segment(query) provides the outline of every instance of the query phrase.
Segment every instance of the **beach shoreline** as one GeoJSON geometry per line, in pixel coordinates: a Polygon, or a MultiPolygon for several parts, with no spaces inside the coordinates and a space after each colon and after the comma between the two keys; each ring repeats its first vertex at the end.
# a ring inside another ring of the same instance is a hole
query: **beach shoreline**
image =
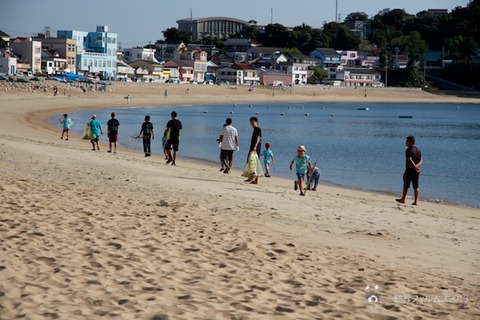
{"type": "MultiPolygon", "coordinates": [[[[2,242],[0,246],[0,319],[25,318],[95,319],[105,317],[124,319],[234,319],[310,319],[319,318],[372,319],[410,319],[415,318],[474,319],[479,317],[480,239],[478,224],[480,209],[421,201],[419,206],[396,203],[390,195],[322,185],[318,192],[309,192],[303,200],[283,178],[260,179],[258,187],[244,183],[239,169],[226,176],[211,166],[181,159],[175,167],[165,165],[162,156],[145,158],[138,152],[120,146],[116,155],[106,153],[107,145],[101,143],[101,152],[90,152],[89,142],[73,136],[69,141],[61,140],[59,130],[46,123],[54,115],[80,110],[155,105],[181,105],[224,102],[239,103],[294,101],[364,101],[363,92],[330,90],[328,94],[313,93],[310,87],[290,93],[259,88],[252,94],[245,88],[191,85],[188,95],[183,85],[144,86],[114,85],[105,92],[86,93],[61,87],[59,96],[25,90],[0,91],[0,129],[1,161],[0,190],[2,197],[0,227],[2,242]],[[124,98],[128,93],[133,97],[129,105],[124,98]],[[162,95],[166,87],[169,92],[167,99],[162,95]],[[380,301],[367,300],[374,294],[380,301]]],[[[445,102],[445,97],[438,97],[420,91],[368,90],[367,101],[399,102],[416,101],[445,102]]],[[[448,97],[449,101],[473,103],[471,99],[448,97]]]]}

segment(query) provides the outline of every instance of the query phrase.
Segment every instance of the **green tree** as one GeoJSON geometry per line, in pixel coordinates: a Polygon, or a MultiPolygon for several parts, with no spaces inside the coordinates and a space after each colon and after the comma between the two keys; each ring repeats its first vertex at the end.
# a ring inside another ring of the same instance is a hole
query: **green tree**
{"type": "Polygon", "coordinates": [[[322,68],[315,68],[314,70],[314,74],[316,78],[320,80],[327,77],[328,75],[327,71],[326,71],[322,68]]]}
{"type": "Polygon", "coordinates": [[[348,28],[345,24],[341,24],[333,22],[324,25],[324,31],[327,36],[330,40],[329,46],[335,49],[352,50],[357,50],[359,46],[360,42],[358,35],[348,28]]]}
{"type": "Polygon", "coordinates": [[[350,21],[368,21],[368,15],[364,12],[355,12],[351,13],[345,18],[345,22],[350,21]]]}
{"type": "Polygon", "coordinates": [[[263,34],[258,35],[260,39],[264,46],[271,47],[291,47],[291,32],[284,26],[280,24],[276,23],[274,24],[270,24],[266,26],[263,34]]]}
{"type": "Polygon", "coordinates": [[[167,42],[179,42],[180,40],[180,35],[178,29],[174,27],[170,28],[168,28],[162,32],[165,40],[167,42]]]}

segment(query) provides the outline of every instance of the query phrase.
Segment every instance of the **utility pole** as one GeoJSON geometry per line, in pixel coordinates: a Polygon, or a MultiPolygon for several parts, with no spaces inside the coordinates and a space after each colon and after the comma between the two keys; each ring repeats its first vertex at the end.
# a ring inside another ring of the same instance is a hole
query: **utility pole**
{"type": "Polygon", "coordinates": [[[339,20],[338,17],[338,0],[336,0],[336,5],[335,18],[335,22],[339,23],[338,22],[339,20]]]}
{"type": "Polygon", "coordinates": [[[389,86],[388,85],[388,55],[386,58],[385,76],[385,87],[389,86]]]}

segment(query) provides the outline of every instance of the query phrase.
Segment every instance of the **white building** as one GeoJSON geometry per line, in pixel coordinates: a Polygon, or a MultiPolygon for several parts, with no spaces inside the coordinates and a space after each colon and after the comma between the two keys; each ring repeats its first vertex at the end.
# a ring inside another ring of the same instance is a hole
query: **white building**
{"type": "Polygon", "coordinates": [[[141,47],[137,47],[135,48],[129,48],[123,49],[123,55],[124,59],[128,62],[133,62],[139,60],[153,61],[154,62],[159,63],[159,61],[155,58],[156,50],[157,49],[145,48],[141,47]]]}

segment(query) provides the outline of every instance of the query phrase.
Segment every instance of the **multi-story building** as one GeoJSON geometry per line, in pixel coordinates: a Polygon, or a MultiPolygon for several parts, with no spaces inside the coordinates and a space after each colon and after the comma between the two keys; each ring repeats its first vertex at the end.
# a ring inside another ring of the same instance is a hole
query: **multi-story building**
{"type": "Polygon", "coordinates": [[[179,32],[190,32],[192,37],[192,41],[197,41],[207,37],[226,38],[241,31],[245,26],[249,25],[249,22],[238,19],[226,17],[209,17],[207,18],[199,18],[195,19],[191,18],[182,19],[177,21],[179,32]]]}
{"type": "Polygon", "coordinates": [[[42,70],[47,74],[70,73],[75,72],[77,48],[75,39],[63,38],[53,38],[40,34],[34,38],[34,39],[41,42],[42,50],[42,70]]]}
{"type": "Polygon", "coordinates": [[[281,64],[279,69],[284,71],[287,74],[291,75],[292,79],[291,80],[291,84],[306,84],[309,76],[313,73],[313,71],[309,71],[309,64],[307,63],[293,62],[289,62],[281,64]]]}
{"type": "Polygon", "coordinates": [[[358,53],[357,51],[347,50],[337,50],[337,51],[341,56],[341,60],[340,64],[344,66],[353,67],[357,65],[359,61],[358,53]]]}
{"type": "Polygon", "coordinates": [[[77,47],[76,66],[76,73],[78,74],[99,76],[105,79],[117,77],[117,69],[116,56],[118,45],[118,38],[116,33],[112,33],[108,31],[108,26],[97,26],[96,32],[89,32],[70,30],[61,30],[57,31],[57,37],[60,38],[75,39],[77,47]]]}
{"type": "Polygon", "coordinates": [[[17,71],[24,72],[30,71],[33,73],[41,73],[41,59],[42,53],[41,42],[35,41],[30,37],[17,37],[10,42],[10,47],[12,48],[13,52],[18,58],[17,66],[18,64],[18,69],[20,69],[20,65],[24,65],[23,70],[19,70],[17,71]]]}
{"type": "Polygon", "coordinates": [[[135,47],[137,48],[127,48],[123,50],[123,55],[124,59],[128,62],[133,62],[139,60],[154,61],[152,62],[159,63],[159,62],[155,57],[156,53],[156,49],[139,47],[135,47]]]}
{"type": "Polygon", "coordinates": [[[310,56],[318,60],[317,65],[323,68],[328,68],[333,66],[337,66],[341,64],[341,56],[338,52],[331,48],[316,48],[315,50],[310,53],[310,56]]]}
{"type": "Polygon", "coordinates": [[[332,85],[335,81],[339,85],[353,87],[375,87],[382,86],[380,73],[372,69],[364,68],[352,68],[339,66],[329,68],[328,73],[328,77],[323,83],[332,83],[332,85]]]}

